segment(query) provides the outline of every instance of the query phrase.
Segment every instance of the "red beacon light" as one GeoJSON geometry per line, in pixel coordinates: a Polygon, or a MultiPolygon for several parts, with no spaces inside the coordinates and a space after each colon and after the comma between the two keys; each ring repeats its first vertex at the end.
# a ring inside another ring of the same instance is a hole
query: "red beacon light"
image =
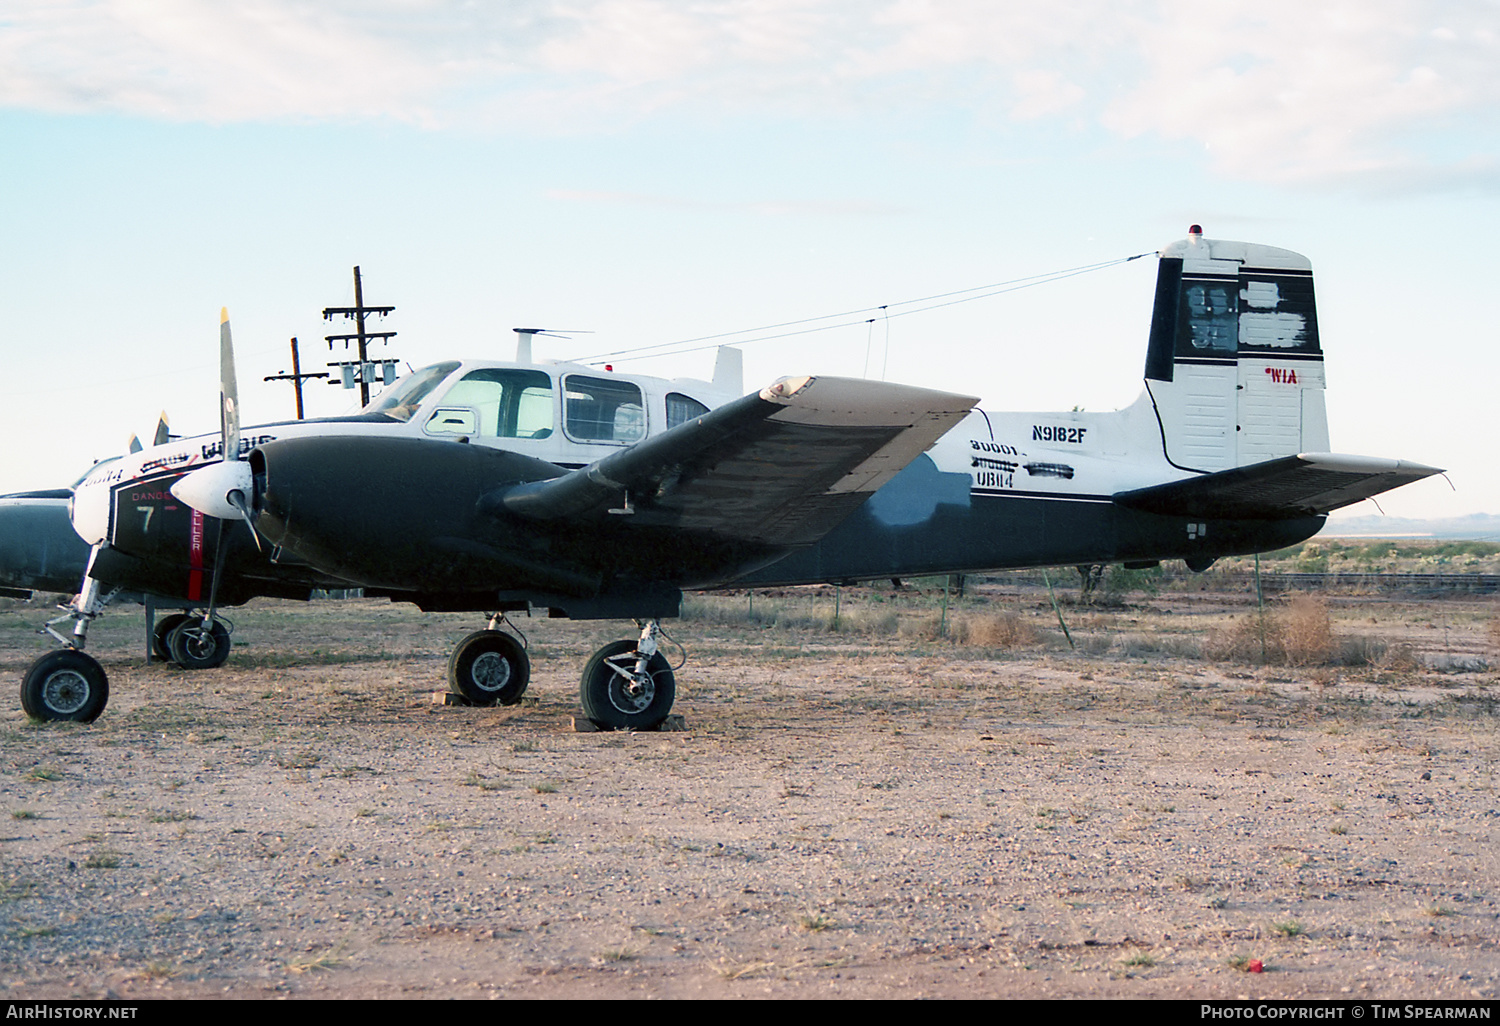
{"type": "Polygon", "coordinates": [[[1203,233],[1203,230],[1201,226],[1197,224],[1190,225],[1188,232],[1189,236],[1196,237],[1201,237],[1203,233]]]}

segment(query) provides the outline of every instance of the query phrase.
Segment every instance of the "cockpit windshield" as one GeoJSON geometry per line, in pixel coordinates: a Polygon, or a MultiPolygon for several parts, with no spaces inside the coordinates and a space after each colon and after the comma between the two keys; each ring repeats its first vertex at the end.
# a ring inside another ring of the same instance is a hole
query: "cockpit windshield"
{"type": "Polygon", "coordinates": [[[403,422],[408,421],[427,396],[460,365],[456,360],[425,367],[398,382],[366,407],[363,413],[383,413],[403,422]]]}
{"type": "Polygon", "coordinates": [[[116,456],[99,460],[94,464],[81,476],[73,482],[71,488],[76,489],[91,475],[98,471],[102,468],[119,462],[123,457],[116,456]]]}

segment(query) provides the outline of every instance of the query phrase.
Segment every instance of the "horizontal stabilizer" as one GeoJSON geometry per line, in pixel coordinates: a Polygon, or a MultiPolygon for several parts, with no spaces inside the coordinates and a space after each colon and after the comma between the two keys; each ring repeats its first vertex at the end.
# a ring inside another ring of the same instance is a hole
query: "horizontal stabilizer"
{"type": "Polygon", "coordinates": [[[537,520],[588,519],[616,513],[620,524],[667,526],[738,541],[793,546],[815,542],[963,418],[978,400],[919,388],[857,379],[809,377],[784,380],[559,478],[514,486],[496,498],[509,512],[537,520]]]}
{"type": "Polygon", "coordinates": [[[1327,453],[1313,453],[1285,457],[1166,484],[1114,494],[1114,502],[1129,508],[1165,515],[1234,519],[1289,519],[1323,514],[1417,480],[1442,472],[1438,469],[1400,460],[1327,453]]]}

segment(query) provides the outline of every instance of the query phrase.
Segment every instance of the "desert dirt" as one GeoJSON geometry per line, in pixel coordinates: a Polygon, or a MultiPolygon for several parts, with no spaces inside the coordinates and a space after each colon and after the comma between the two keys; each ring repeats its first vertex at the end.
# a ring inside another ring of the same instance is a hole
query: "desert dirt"
{"type": "MultiPolygon", "coordinates": [[[[452,643],[483,624],[474,616],[428,615],[377,601],[261,602],[234,611],[236,651],[223,669],[192,673],[142,660],[140,612],[123,609],[97,624],[89,647],[111,673],[111,705],[94,725],[29,723],[12,693],[0,722],[0,976],[6,998],[327,997],[781,997],[1494,998],[1500,973],[1500,746],[1494,597],[1347,595],[1328,600],[1336,638],[1373,640],[1365,666],[1265,666],[1192,654],[1253,607],[1253,594],[1166,591],[1115,609],[1065,609],[1077,651],[1066,645],[1044,591],[999,585],[949,610],[953,622],[1012,609],[1009,634],[975,645],[936,637],[937,597],[842,591],[843,630],[826,630],[832,592],[712,599],[697,618],[667,627],[692,656],[677,674],[682,733],[576,733],[577,674],[592,647],[632,633],[628,625],[521,619],[535,664],[525,702],[509,709],[435,705],[452,643]],[[786,616],[774,627],[746,614],[779,602],[786,616]]],[[[32,632],[45,607],[0,610],[0,668],[14,682],[48,646],[32,632]]]]}

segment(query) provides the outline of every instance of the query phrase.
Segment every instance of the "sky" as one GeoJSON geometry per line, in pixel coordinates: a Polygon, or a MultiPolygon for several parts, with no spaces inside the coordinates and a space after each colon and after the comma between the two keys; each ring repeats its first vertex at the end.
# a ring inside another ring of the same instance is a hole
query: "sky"
{"type": "MultiPolygon", "coordinates": [[[[832,315],[819,332],[751,331],[744,346],[747,390],[788,374],[866,375],[974,394],[991,410],[1117,409],[1139,395],[1155,272],[1153,253],[1201,223],[1207,235],[1295,249],[1314,263],[1333,450],[1414,460],[1449,472],[1380,498],[1385,514],[1429,518],[1500,512],[1490,397],[1500,379],[1500,0],[1263,0],[1255,5],[1147,0],[1022,4],[977,0],[250,0],[0,0],[0,492],[65,485],[168,414],[175,433],[218,431],[218,309],[232,315],[245,424],[292,417],[292,388],[261,379],[290,369],[289,338],[300,339],[304,371],[346,356],[320,310],[353,303],[352,267],[361,266],[366,303],[397,307],[376,329],[399,333],[379,354],[416,366],[458,356],[511,358],[515,325],[557,329],[536,355],[571,360],[832,315]],[[941,307],[910,301],[963,291],[983,298],[941,307]]],[[[608,357],[619,370],[708,378],[715,354],[697,341],[653,360],[608,357]]],[[[308,415],[348,412],[357,393],[310,383],[308,415]]]]}

